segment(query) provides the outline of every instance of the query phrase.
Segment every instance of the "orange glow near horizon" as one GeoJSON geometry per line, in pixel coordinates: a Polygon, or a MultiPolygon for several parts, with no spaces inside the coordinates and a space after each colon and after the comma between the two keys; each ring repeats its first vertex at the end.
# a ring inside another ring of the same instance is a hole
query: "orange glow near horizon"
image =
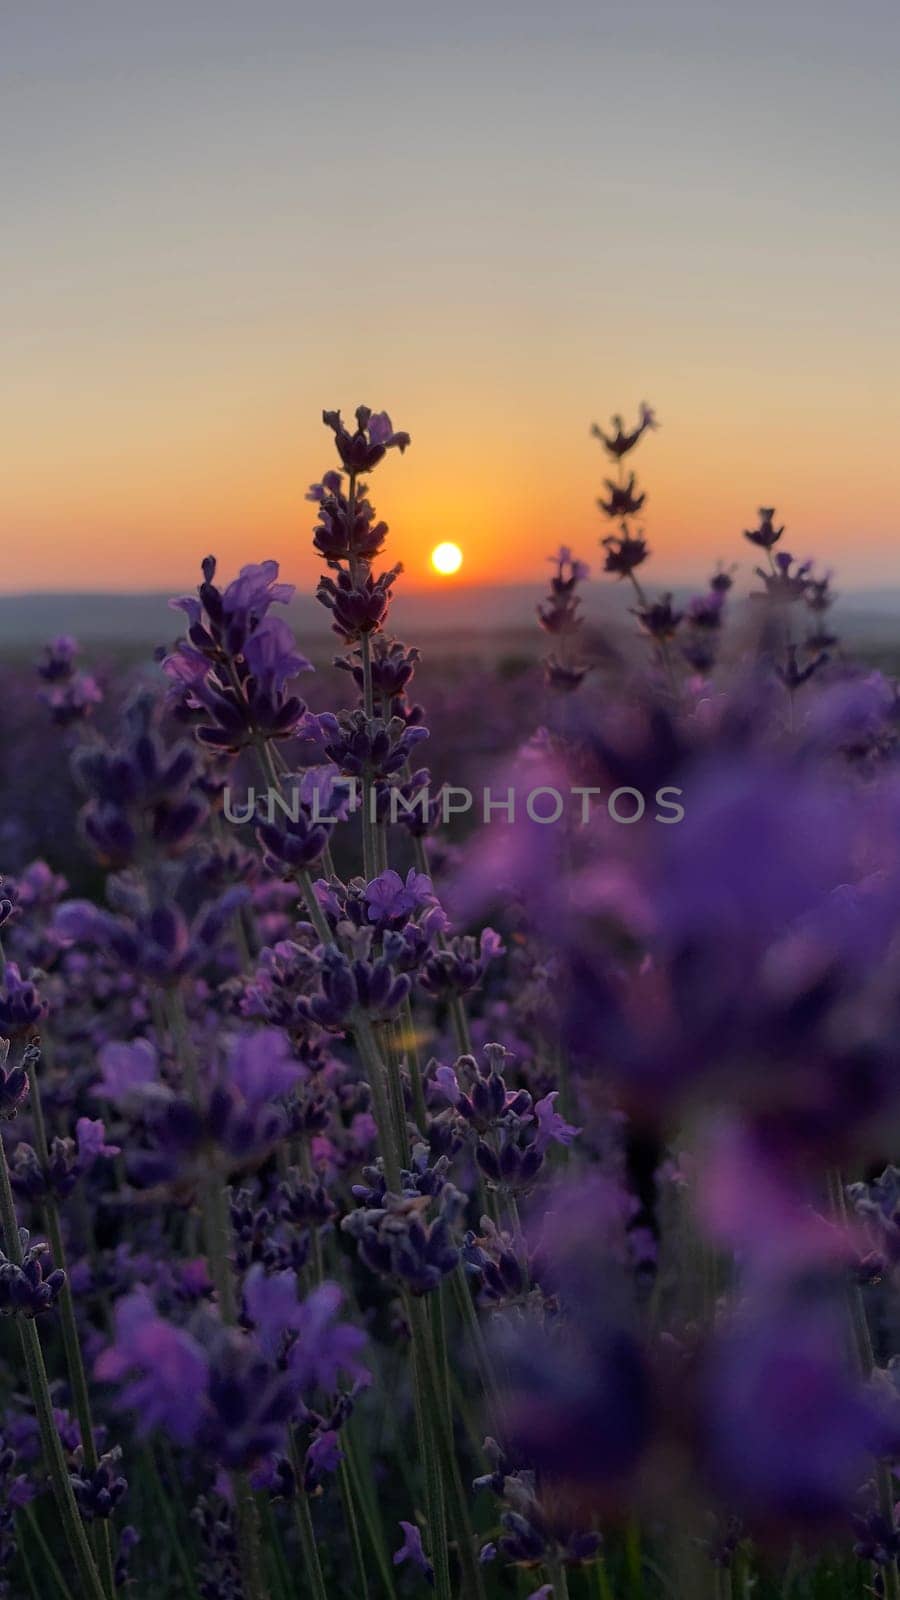
{"type": "Polygon", "coordinates": [[[390,528],[384,565],[403,562],[405,589],[434,589],[431,550],[450,541],[466,552],[459,586],[544,582],[548,553],[566,544],[600,575],[605,524],[595,508],[609,466],[588,429],[647,400],[662,422],[630,458],[647,497],[648,582],[701,582],[719,559],[751,572],[755,553],[740,536],[762,505],[776,505],[790,552],[836,569],[838,587],[900,582],[900,455],[896,447],[897,100],[892,51],[835,1],[811,65],[806,8],[732,6],[642,7],[526,7],[514,38],[498,8],[463,0],[455,8],[349,3],[346,28],[312,6],[241,7],[200,0],[193,6],[72,8],[71,26],[42,7],[18,7],[0,64],[0,120],[16,246],[9,259],[0,418],[0,591],[192,589],[203,557],[215,552],[223,579],[247,562],[276,557],[286,580],[310,591],[319,575],[306,487],[336,462],[321,408],[383,407],[413,441],[372,473],[371,499],[390,528]]]}
{"type": "MultiPolygon", "coordinates": [[[[215,552],[223,579],[245,562],[275,556],[287,580],[311,590],[322,567],[310,544],[315,508],[304,499],[306,487],[329,466],[330,437],[320,426],[314,402],[255,417],[223,416],[211,393],[205,418],[199,393],[191,420],[167,413],[163,396],[124,422],[105,406],[51,419],[46,431],[26,432],[22,417],[9,416],[5,438],[14,444],[18,470],[0,483],[0,526],[6,547],[0,585],[7,593],[34,590],[184,590],[194,587],[202,556],[215,552]]],[[[817,423],[795,433],[788,415],[752,414],[745,397],[733,397],[731,415],[706,409],[701,395],[672,382],[640,386],[661,416],[660,432],[647,435],[629,460],[648,496],[643,520],[654,559],[646,573],[662,582],[697,581],[719,560],[740,562],[746,577],[756,554],[741,537],[761,504],[774,504],[788,528],[784,544],[794,554],[837,569],[839,586],[872,582],[887,560],[887,582],[900,579],[894,518],[900,487],[886,404],[856,436],[852,471],[847,471],[843,413],[821,405],[817,423]]],[[[452,436],[452,403],[443,416],[431,399],[417,422],[415,397],[390,406],[395,422],[412,433],[412,448],[402,457],[393,452],[372,475],[368,490],[380,516],[390,524],[384,563],[403,562],[405,588],[426,589],[445,582],[432,565],[432,550],[450,542],[465,550],[465,565],[454,581],[467,585],[544,581],[547,555],[566,543],[600,575],[606,523],[595,507],[609,466],[588,425],[620,408],[628,419],[637,406],[615,392],[599,403],[584,373],[574,395],[565,406],[496,441],[504,416],[499,401],[452,436]]],[[[358,385],[368,400],[374,386],[358,385]]]]}

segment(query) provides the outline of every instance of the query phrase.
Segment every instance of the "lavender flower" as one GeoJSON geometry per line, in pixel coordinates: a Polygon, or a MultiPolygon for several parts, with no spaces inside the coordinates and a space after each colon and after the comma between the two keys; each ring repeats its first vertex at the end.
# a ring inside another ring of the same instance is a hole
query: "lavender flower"
{"type": "Polygon", "coordinates": [[[389,449],[397,448],[402,454],[411,442],[408,433],[394,431],[387,412],[374,413],[367,407],[361,406],[355,411],[356,429],[352,434],[342,421],[340,411],[323,411],[323,421],[334,433],[337,450],[345,469],[354,473],[370,472],[380,462],[389,449]]]}
{"type": "Polygon", "coordinates": [[[248,566],[222,591],[214,583],[217,562],[210,556],[203,564],[204,580],[198,588],[198,598],[184,597],[171,602],[188,617],[188,637],[162,662],[183,712],[197,722],[197,736],[204,745],[222,751],[236,751],[263,738],[282,739],[292,736],[306,711],[302,700],[287,692],[287,685],[300,672],[311,670],[310,664],[295,648],[289,629],[281,620],[269,615],[272,604],[287,604],[294,592],[292,585],[278,583],[278,565],[274,560],[248,566]]]}
{"type": "Polygon", "coordinates": [[[44,1278],[43,1261],[49,1250],[45,1243],[31,1244],[28,1230],[20,1227],[19,1234],[22,1252],[22,1264],[11,1259],[0,1249],[0,1315],[7,1316],[17,1315],[32,1319],[53,1309],[65,1284],[65,1272],[56,1267],[44,1278]]]}
{"type": "Polygon", "coordinates": [[[401,1520],[399,1524],[404,1536],[401,1546],[393,1555],[393,1565],[398,1566],[408,1561],[422,1573],[428,1583],[433,1586],[435,1570],[425,1554],[419,1529],[412,1523],[401,1520]]]}

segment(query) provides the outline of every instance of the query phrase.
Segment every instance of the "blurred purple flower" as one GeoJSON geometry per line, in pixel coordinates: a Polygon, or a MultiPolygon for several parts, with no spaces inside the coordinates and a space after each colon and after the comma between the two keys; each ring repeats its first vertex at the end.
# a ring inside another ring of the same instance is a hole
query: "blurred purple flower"
{"type": "Polygon", "coordinates": [[[138,1429],[142,1434],[161,1427],[179,1444],[190,1445],[198,1431],[207,1401],[209,1363],[205,1351],[192,1336],[159,1316],[147,1291],[138,1288],[114,1307],[115,1338],[95,1362],[95,1374],[99,1380],[122,1385],[121,1404],[136,1414],[138,1429]]]}
{"type": "Polygon", "coordinates": [[[133,1098],[159,1085],[159,1070],[157,1053],[153,1044],[146,1038],[139,1038],[130,1042],[110,1041],[103,1045],[99,1053],[100,1079],[91,1091],[99,1098],[108,1099],[120,1108],[133,1098]]]}
{"type": "Polygon", "coordinates": [[[759,1525],[828,1527],[836,1517],[849,1511],[854,1497],[872,1471],[872,1458],[894,1453],[900,1443],[900,1402],[888,1392],[877,1393],[851,1372],[845,1354],[846,1321],[839,1298],[809,1289],[769,1297],[739,1313],[711,1352],[704,1376],[705,1431],[704,1461],[709,1483],[729,1507],[759,1525]]]}
{"type": "Polygon", "coordinates": [[[284,1032],[276,1027],[243,1032],[232,1041],[224,1079],[228,1085],[237,1089],[247,1106],[254,1111],[271,1101],[284,1097],[306,1076],[307,1070],[293,1055],[290,1042],[284,1032]]]}
{"type": "Polygon", "coordinates": [[[342,1372],[358,1383],[367,1384],[371,1375],[359,1357],[367,1339],[365,1333],[351,1324],[336,1320],[344,1298],[343,1291],[334,1283],[322,1283],[302,1301],[297,1299],[297,1279],[293,1272],[267,1273],[260,1262],[250,1268],[244,1287],[244,1301],[247,1315],[256,1328],[261,1347],[272,1360],[286,1355],[288,1370],[301,1393],[317,1387],[330,1394],[337,1391],[342,1372]]]}
{"type": "Polygon", "coordinates": [[[538,1125],[535,1143],[539,1153],[543,1154],[552,1141],[568,1147],[583,1130],[567,1123],[561,1114],[555,1110],[555,1103],[559,1095],[559,1091],[552,1091],[534,1104],[534,1111],[538,1125]]]}
{"type": "Polygon", "coordinates": [[[106,1143],[106,1130],[102,1121],[81,1117],[76,1121],[76,1136],[80,1171],[87,1171],[100,1157],[114,1157],[122,1152],[119,1146],[106,1143]]]}
{"type": "Polygon", "coordinates": [[[433,1566],[425,1554],[420,1531],[417,1526],[407,1521],[401,1520],[399,1524],[404,1536],[402,1545],[393,1555],[393,1565],[398,1566],[408,1561],[422,1573],[429,1584],[433,1585],[434,1577],[433,1566]]]}

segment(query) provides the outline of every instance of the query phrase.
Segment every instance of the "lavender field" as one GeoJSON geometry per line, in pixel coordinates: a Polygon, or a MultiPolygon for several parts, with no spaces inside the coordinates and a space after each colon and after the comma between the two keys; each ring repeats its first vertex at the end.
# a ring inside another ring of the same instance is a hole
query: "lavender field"
{"type": "Polygon", "coordinates": [[[204,558],[196,592],[172,602],[169,641],[153,654],[83,652],[68,633],[0,668],[5,746],[0,823],[0,1214],[0,1593],[38,1600],[393,1600],[431,1593],[444,1600],[900,1600],[900,1319],[900,703],[893,678],[840,639],[828,575],[795,557],[776,510],[753,511],[705,591],[682,601],[654,584],[651,527],[654,411],[595,428],[598,547],[551,555],[546,599],[512,631],[418,652],[410,604],[398,639],[390,607],[403,582],[376,492],[383,458],[416,446],[383,412],[324,413],[323,475],[307,498],[329,649],[287,625],[292,589],[263,548],[237,573],[204,558]],[[597,585],[625,599],[608,629],[583,601],[597,585]]]}

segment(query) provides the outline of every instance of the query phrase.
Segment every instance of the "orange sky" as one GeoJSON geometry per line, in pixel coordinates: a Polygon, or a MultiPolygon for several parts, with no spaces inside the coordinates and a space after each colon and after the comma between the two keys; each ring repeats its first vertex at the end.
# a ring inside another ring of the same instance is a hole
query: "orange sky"
{"type": "Polygon", "coordinates": [[[593,504],[603,476],[589,424],[651,400],[664,423],[633,459],[649,492],[646,523],[660,579],[697,578],[715,559],[753,556],[738,536],[761,502],[777,504],[794,553],[837,567],[844,584],[900,581],[897,338],[896,102],[884,48],[896,37],[896,14],[875,0],[865,38],[837,3],[798,8],[815,30],[768,1],[751,16],[736,6],[646,7],[642,26],[626,9],[565,2],[550,21],[526,0],[513,41],[496,6],[465,2],[448,21],[393,0],[374,12],[350,0],[340,39],[290,5],[162,4],[150,18],[93,0],[70,32],[40,6],[10,26],[0,73],[0,150],[15,239],[4,302],[4,381],[0,404],[0,589],[187,588],[210,549],[224,570],[273,554],[298,585],[315,583],[306,485],[331,463],[321,407],[386,407],[414,444],[376,473],[372,492],[412,581],[429,584],[428,551],[443,538],[463,546],[466,582],[539,578],[547,551],[565,541],[590,560],[602,528],[593,504]]]}

